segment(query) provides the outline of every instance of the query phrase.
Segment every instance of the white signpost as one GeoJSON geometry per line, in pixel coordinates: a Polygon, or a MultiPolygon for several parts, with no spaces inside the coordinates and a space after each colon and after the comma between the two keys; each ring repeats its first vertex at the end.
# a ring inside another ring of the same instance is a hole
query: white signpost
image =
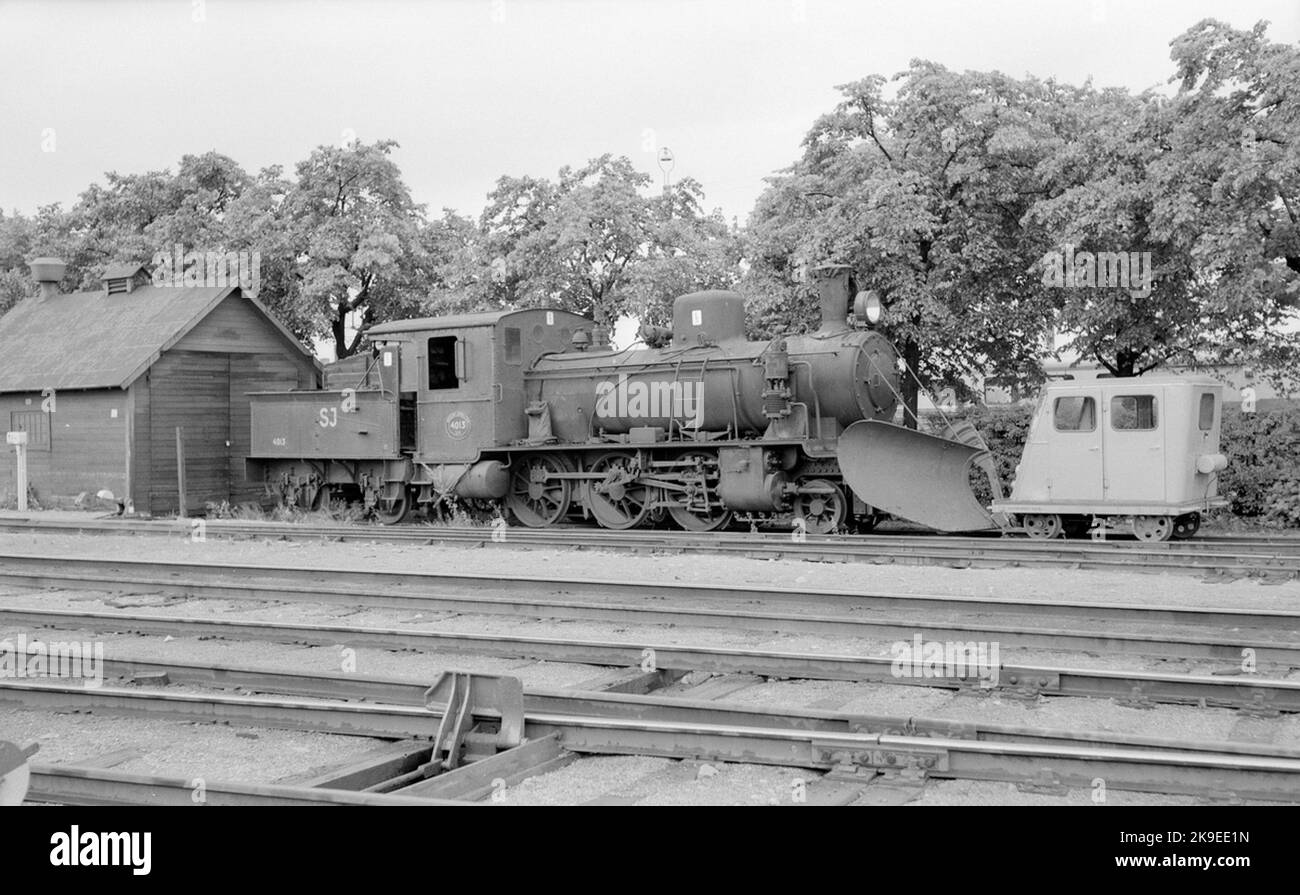
{"type": "Polygon", "coordinates": [[[14,446],[17,456],[16,486],[17,490],[17,510],[24,512],[28,510],[27,495],[27,449],[28,433],[24,431],[11,431],[6,433],[6,444],[14,446]]]}

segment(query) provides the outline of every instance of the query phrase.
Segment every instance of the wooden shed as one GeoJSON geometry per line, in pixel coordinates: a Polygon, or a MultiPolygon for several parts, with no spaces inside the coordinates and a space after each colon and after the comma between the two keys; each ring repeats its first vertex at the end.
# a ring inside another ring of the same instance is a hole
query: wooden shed
{"type": "MultiPolygon", "coordinates": [[[[46,279],[38,296],[23,301],[0,319],[0,427],[28,433],[28,482],[35,498],[46,506],[90,500],[105,489],[138,514],[166,515],[178,510],[177,427],[183,428],[188,512],[201,513],[207,504],[258,499],[261,485],[246,482],[243,461],[249,446],[248,392],[318,386],[321,368],[311,353],[259,303],[236,286],[162,287],[150,284],[146,269],[137,265],[110,266],[101,291],[62,294],[46,279]]],[[[16,455],[11,447],[0,474],[0,495],[16,495],[16,455]]]]}

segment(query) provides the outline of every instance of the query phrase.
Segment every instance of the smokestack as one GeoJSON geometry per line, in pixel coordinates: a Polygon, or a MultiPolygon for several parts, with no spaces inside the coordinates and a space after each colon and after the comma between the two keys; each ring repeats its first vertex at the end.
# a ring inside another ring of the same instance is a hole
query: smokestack
{"type": "Polygon", "coordinates": [[[813,269],[812,274],[818,285],[820,300],[821,320],[818,332],[833,332],[848,328],[847,319],[850,312],[852,298],[851,267],[843,264],[825,264],[813,269]]]}
{"type": "Polygon", "coordinates": [[[40,288],[40,298],[44,300],[60,294],[59,285],[66,271],[66,264],[59,258],[43,257],[32,260],[29,265],[33,276],[40,288]]]}

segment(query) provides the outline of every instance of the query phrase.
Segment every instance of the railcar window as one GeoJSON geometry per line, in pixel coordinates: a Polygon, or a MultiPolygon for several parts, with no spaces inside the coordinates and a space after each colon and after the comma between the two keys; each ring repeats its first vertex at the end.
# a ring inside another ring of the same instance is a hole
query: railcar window
{"type": "Polygon", "coordinates": [[[455,336],[428,338],[427,346],[429,390],[456,389],[460,385],[456,375],[455,362],[455,336]]]}
{"type": "Polygon", "coordinates": [[[504,340],[505,362],[512,364],[517,364],[521,362],[521,332],[519,328],[515,327],[504,327],[504,340]]]}
{"type": "Polygon", "coordinates": [[[1057,431],[1071,431],[1090,432],[1095,430],[1095,403],[1092,397],[1058,397],[1054,403],[1054,424],[1057,431]]]}
{"type": "Polygon", "coordinates": [[[1156,430],[1158,423],[1156,398],[1152,395],[1126,395],[1112,397],[1110,409],[1112,429],[1122,431],[1156,430]]]}
{"type": "Polygon", "coordinates": [[[1210,393],[1203,393],[1200,398],[1199,411],[1199,420],[1198,422],[1200,431],[1207,431],[1211,430],[1213,426],[1215,407],[1215,402],[1214,395],[1210,393]]]}

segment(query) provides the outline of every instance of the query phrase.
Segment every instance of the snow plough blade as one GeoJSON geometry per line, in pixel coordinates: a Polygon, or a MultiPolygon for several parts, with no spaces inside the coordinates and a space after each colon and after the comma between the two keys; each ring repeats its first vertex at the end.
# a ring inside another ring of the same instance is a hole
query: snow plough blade
{"type": "Polygon", "coordinates": [[[971,466],[989,455],[985,449],[880,421],[865,420],[854,423],[843,432],[838,443],[838,458],[844,480],[863,501],[876,508],[941,531],[952,532],[985,530],[997,527],[993,517],[979,502],[970,487],[971,466]]]}

